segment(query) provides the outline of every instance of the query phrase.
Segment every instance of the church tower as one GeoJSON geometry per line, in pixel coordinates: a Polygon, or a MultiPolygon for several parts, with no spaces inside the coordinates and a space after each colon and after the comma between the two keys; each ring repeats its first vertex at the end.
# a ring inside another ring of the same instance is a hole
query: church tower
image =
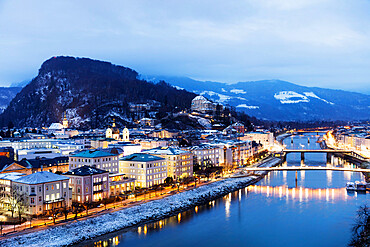
{"type": "Polygon", "coordinates": [[[68,121],[66,116],[66,112],[64,112],[64,115],[62,123],[64,129],[65,127],[65,129],[68,128],[68,121]]]}
{"type": "Polygon", "coordinates": [[[125,127],[123,130],[122,134],[123,136],[122,140],[126,142],[129,142],[129,130],[125,127]]]}
{"type": "Polygon", "coordinates": [[[112,127],[111,128],[107,128],[106,133],[106,138],[112,138],[116,140],[119,140],[120,138],[120,131],[116,126],[115,119],[113,119],[112,127]]]}

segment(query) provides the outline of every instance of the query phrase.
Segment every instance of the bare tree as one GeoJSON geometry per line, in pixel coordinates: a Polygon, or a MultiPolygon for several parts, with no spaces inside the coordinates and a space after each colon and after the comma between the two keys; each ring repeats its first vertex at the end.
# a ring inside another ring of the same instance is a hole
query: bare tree
{"type": "Polygon", "coordinates": [[[64,205],[62,209],[63,210],[61,210],[65,217],[65,220],[67,220],[68,215],[70,211],[70,209],[68,208],[66,200],[64,201],[64,205]]]}
{"type": "Polygon", "coordinates": [[[54,206],[53,204],[51,210],[50,208],[50,213],[53,219],[53,223],[55,224],[55,221],[59,213],[59,209],[55,207],[54,206]]]}
{"type": "Polygon", "coordinates": [[[17,186],[13,185],[12,185],[9,192],[7,193],[5,193],[5,200],[8,204],[9,210],[10,210],[12,214],[12,219],[14,216],[14,215],[17,205],[17,190],[18,190],[17,186]]]}
{"type": "Polygon", "coordinates": [[[83,210],[83,208],[80,203],[76,202],[73,202],[72,205],[72,211],[75,215],[75,219],[77,219],[78,213],[82,212],[83,210]]]}
{"type": "Polygon", "coordinates": [[[19,219],[20,223],[21,222],[23,213],[26,213],[29,208],[29,199],[28,194],[18,191],[15,193],[12,194],[16,197],[16,209],[18,213],[19,219]]]}
{"type": "Polygon", "coordinates": [[[0,189],[0,199],[3,205],[7,204],[8,205],[8,209],[10,210],[12,214],[12,219],[17,211],[19,218],[20,221],[22,216],[28,210],[29,206],[29,199],[28,194],[19,190],[19,186],[13,184],[9,189],[9,191],[7,191],[5,187],[0,189]]]}
{"type": "Polygon", "coordinates": [[[357,216],[355,225],[353,226],[352,231],[353,235],[350,244],[349,242],[349,246],[354,247],[363,247],[370,246],[370,207],[366,205],[362,206],[361,206],[357,212],[357,216]]]}

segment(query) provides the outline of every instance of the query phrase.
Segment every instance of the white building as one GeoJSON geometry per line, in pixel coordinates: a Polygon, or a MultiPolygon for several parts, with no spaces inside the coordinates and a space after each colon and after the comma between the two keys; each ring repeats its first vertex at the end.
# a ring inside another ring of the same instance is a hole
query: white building
{"type": "Polygon", "coordinates": [[[163,183],[167,176],[167,169],[166,160],[160,157],[144,153],[138,153],[127,156],[120,159],[120,172],[126,174],[130,178],[136,179],[136,186],[146,188],[163,183]]]}
{"type": "Polygon", "coordinates": [[[175,179],[186,177],[193,177],[193,154],[189,151],[185,151],[177,148],[169,147],[162,147],[152,149],[143,151],[145,153],[146,153],[161,157],[166,159],[167,163],[167,176],[171,177],[175,179]]]}
{"type": "Polygon", "coordinates": [[[264,148],[269,149],[274,146],[274,137],[272,132],[246,132],[243,137],[239,138],[239,139],[243,140],[254,141],[262,144],[264,148]]]}
{"type": "Polygon", "coordinates": [[[118,148],[122,150],[123,151],[123,155],[121,156],[127,156],[136,153],[140,153],[142,150],[142,148],[140,144],[124,143],[125,142],[121,143],[120,142],[115,144],[110,144],[109,143],[108,148],[118,148]]]}
{"type": "Polygon", "coordinates": [[[205,145],[193,146],[188,150],[193,153],[194,157],[194,162],[197,162],[200,166],[204,166],[208,164],[211,164],[215,166],[220,166],[220,158],[223,154],[223,148],[219,147],[220,146],[211,145],[203,144],[205,145]]]}
{"type": "Polygon", "coordinates": [[[42,148],[52,148],[53,145],[59,142],[60,142],[60,140],[52,139],[22,139],[24,140],[14,141],[10,141],[8,140],[4,141],[0,141],[0,147],[11,147],[15,150],[19,149],[23,149],[42,148]]]}
{"type": "Polygon", "coordinates": [[[203,113],[211,112],[216,111],[217,104],[210,101],[203,96],[196,96],[192,101],[191,106],[191,110],[203,113]]]}
{"type": "Polygon", "coordinates": [[[37,215],[45,213],[51,209],[67,207],[68,209],[71,205],[72,199],[72,195],[69,186],[69,178],[65,176],[60,175],[45,171],[41,171],[43,172],[38,172],[12,180],[14,185],[18,191],[26,193],[29,197],[29,214],[33,215],[37,215]]]}
{"type": "Polygon", "coordinates": [[[59,157],[63,156],[62,151],[58,149],[54,148],[37,148],[35,149],[24,149],[16,150],[16,160],[20,161],[21,160],[25,158],[26,159],[46,158],[52,158],[59,157]]]}
{"type": "Polygon", "coordinates": [[[122,132],[122,136],[118,127],[117,128],[113,118],[113,120],[112,127],[107,128],[106,131],[106,138],[111,138],[120,141],[128,142],[129,140],[129,130],[125,127],[122,132]]]}
{"type": "Polygon", "coordinates": [[[111,173],[118,173],[119,171],[119,161],[118,154],[114,154],[106,152],[99,150],[86,150],[88,151],[83,151],[76,154],[71,155],[69,158],[69,170],[84,166],[84,165],[98,168],[104,170],[108,171],[111,173]]]}

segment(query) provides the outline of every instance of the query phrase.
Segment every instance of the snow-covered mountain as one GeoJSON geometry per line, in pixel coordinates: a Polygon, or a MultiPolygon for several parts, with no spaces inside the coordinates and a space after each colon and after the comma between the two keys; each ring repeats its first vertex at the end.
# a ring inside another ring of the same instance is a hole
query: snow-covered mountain
{"type": "Polygon", "coordinates": [[[18,93],[11,101],[0,117],[0,126],[6,126],[11,121],[18,127],[30,127],[48,126],[52,123],[61,121],[64,111],[72,127],[104,127],[110,123],[110,119],[114,117],[119,128],[128,122],[128,117],[132,114],[130,110],[130,103],[145,103],[149,101],[154,101],[165,106],[165,110],[177,109],[182,110],[190,107],[191,101],[196,95],[184,90],[179,90],[165,83],[152,83],[138,79],[138,73],[130,68],[114,65],[110,63],[86,58],[64,57],[53,57],[43,63],[37,76],[18,93]]]}
{"type": "Polygon", "coordinates": [[[205,81],[199,81],[184,77],[154,76],[145,76],[146,79],[156,82],[163,80],[175,86],[204,96],[214,101],[227,105],[233,106],[238,110],[243,111],[249,115],[268,120],[289,120],[300,121],[323,120],[359,120],[370,119],[370,95],[363,94],[339,90],[300,86],[289,82],[277,80],[269,80],[245,82],[241,82],[233,84],[205,81]]]}

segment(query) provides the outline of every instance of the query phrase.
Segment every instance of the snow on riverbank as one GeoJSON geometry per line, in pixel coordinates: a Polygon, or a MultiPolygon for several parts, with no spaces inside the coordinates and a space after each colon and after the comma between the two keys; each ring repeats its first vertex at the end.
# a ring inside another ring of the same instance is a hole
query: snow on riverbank
{"type": "Polygon", "coordinates": [[[205,202],[209,200],[213,200],[225,194],[244,187],[253,182],[252,176],[242,178],[231,178],[219,181],[184,192],[159,200],[149,202],[118,211],[64,225],[54,227],[14,237],[1,241],[1,246],[62,246],[69,245],[104,234],[145,222],[149,220],[154,220],[167,217],[175,213],[205,202]]]}

